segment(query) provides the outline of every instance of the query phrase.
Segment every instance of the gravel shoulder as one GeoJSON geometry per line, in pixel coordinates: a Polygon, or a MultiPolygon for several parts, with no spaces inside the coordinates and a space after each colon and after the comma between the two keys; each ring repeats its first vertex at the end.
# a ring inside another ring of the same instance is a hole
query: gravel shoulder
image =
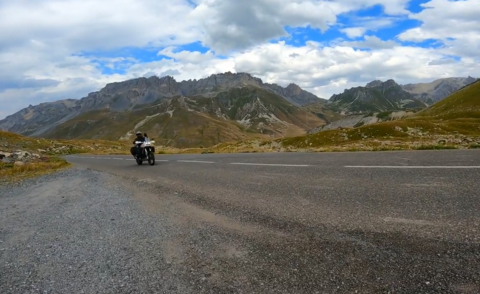
{"type": "Polygon", "coordinates": [[[161,247],[170,230],[161,215],[152,216],[144,213],[132,193],[123,187],[114,184],[114,179],[109,175],[89,170],[75,168],[44,176],[15,185],[3,186],[0,191],[0,293],[191,293],[177,278],[163,256],[161,247]]]}
{"type": "Polygon", "coordinates": [[[381,232],[364,229],[353,230],[334,224],[310,224],[283,217],[273,210],[253,210],[246,205],[226,201],[227,192],[234,198],[233,190],[216,188],[216,197],[212,199],[213,190],[203,191],[199,185],[187,178],[182,182],[166,178],[160,183],[138,182],[130,175],[115,175],[77,167],[0,189],[0,293],[457,293],[478,293],[480,289],[480,244],[430,238],[423,238],[398,232],[381,232]]]}

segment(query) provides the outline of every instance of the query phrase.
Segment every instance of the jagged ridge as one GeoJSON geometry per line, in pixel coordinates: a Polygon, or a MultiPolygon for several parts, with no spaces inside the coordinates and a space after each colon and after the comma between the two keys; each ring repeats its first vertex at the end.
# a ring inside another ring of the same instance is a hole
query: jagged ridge
{"type": "Polygon", "coordinates": [[[345,90],[343,93],[334,95],[330,98],[332,106],[340,111],[344,111],[348,113],[380,112],[396,110],[417,109],[421,109],[427,107],[425,103],[415,98],[409,93],[402,89],[394,80],[390,79],[384,82],[376,80],[369,83],[364,87],[356,87],[345,90]]]}
{"type": "Polygon", "coordinates": [[[267,90],[251,86],[246,86],[241,88],[235,88],[220,93],[214,97],[194,96],[175,96],[168,100],[160,103],[154,103],[141,108],[126,112],[114,112],[107,109],[97,110],[84,113],[44,134],[46,138],[84,139],[97,138],[114,140],[123,139],[130,139],[134,132],[139,129],[156,138],[159,143],[174,147],[195,147],[202,146],[206,147],[226,141],[235,141],[247,138],[274,138],[303,134],[311,128],[325,123],[313,114],[295,106],[267,90]]]}
{"type": "Polygon", "coordinates": [[[430,105],[437,102],[442,100],[454,92],[478,80],[472,77],[468,76],[467,78],[460,77],[456,77],[439,79],[433,81],[429,83],[407,84],[402,86],[404,90],[410,93],[416,98],[430,105]]]}
{"type": "Polygon", "coordinates": [[[139,78],[126,81],[107,84],[104,88],[97,92],[90,93],[84,98],[77,100],[71,99],[42,104],[35,106],[30,106],[0,121],[0,129],[32,136],[40,136],[48,132],[58,125],[86,112],[104,109],[117,112],[137,109],[152,103],[159,103],[175,96],[194,96],[213,97],[232,88],[251,86],[268,90],[293,104],[299,106],[321,100],[316,96],[304,90],[292,83],[286,88],[273,84],[263,83],[261,79],[254,77],[247,73],[232,73],[228,72],[223,74],[216,74],[204,79],[178,82],[171,76],[166,76],[161,78],[154,76],[147,78],[139,78]]]}

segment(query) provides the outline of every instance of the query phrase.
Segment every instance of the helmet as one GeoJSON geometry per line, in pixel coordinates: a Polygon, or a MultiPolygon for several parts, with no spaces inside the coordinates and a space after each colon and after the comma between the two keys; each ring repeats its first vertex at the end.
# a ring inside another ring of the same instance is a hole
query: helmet
{"type": "Polygon", "coordinates": [[[142,135],[142,133],[138,131],[136,133],[137,136],[142,135]]]}

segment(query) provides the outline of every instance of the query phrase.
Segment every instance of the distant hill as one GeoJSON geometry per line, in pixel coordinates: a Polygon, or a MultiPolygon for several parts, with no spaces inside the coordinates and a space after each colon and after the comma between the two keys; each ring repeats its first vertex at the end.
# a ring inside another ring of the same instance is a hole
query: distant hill
{"type": "Polygon", "coordinates": [[[327,101],[320,101],[304,105],[303,108],[306,110],[311,112],[327,123],[327,124],[341,119],[345,116],[342,115],[337,111],[332,108],[331,105],[326,102],[327,101]]]}
{"type": "Polygon", "coordinates": [[[437,102],[442,100],[447,97],[454,92],[465,86],[470,84],[476,81],[476,78],[470,77],[457,77],[438,79],[429,83],[407,84],[402,86],[403,89],[411,94],[416,98],[430,105],[437,102]]]}
{"type": "Polygon", "coordinates": [[[364,87],[357,87],[346,90],[341,94],[333,95],[326,107],[334,112],[346,114],[344,116],[338,117],[332,121],[325,120],[329,123],[311,130],[307,133],[312,134],[325,130],[330,130],[348,127],[355,127],[372,124],[384,121],[396,120],[408,117],[425,108],[429,105],[442,100],[456,91],[477,80],[471,77],[465,78],[452,78],[438,79],[430,83],[421,83],[415,84],[399,85],[392,80],[388,80],[384,82],[377,80],[370,82],[364,87]]]}
{"type": "MultiPolygon", "coordinates": [[[[461,146],[465,148],[480,148],[480,80],[476,81],[458,90],[442,100],[429,107],[400,119],[367,124],[356,127],[346,127],[315,132],[309,135],[275,140],[271,145],[278,145],[284,148],[314,148],[327,147],[337,149],[345,148],[362,150],[368,148],[375,149],[404,148],[445,148],[444,145],[455,146],[461,146]]],[[[270,146],[267,142],[262,146],[270,146]]]]}
{"type": "Polygon", "coordinates": [[[379,112],[400,110],[419,109],[427,107],[427,104],[414,97],[394,81],[391,79],[384,82],[377,80],[370,82],[364,87],[357,87],[346,89],[343,93],[333,95],[329,100],[331,108],[340,112],[353,113],[379,112]]]}
{"type": "Polygon", "coordinates": [[[49,138],[58,138],[79,139],[100,138],[113,140],[120,139],[131,139],[136,130],[140,130],[155,138],[158,143],[179,148],[203,146],[207,147],[221,142],[242,140],[248,138],[275,138],[301,134],[313,126],[323,124],[323,121],[313,114],[295,106],[266,90],[248,86],[241,88],[235,88],[211,98],[197,96],[191,97],[177,96],[166,101],[130,111],[120,112],[113,112],[106,109],[86,112],[60,125],[42,136],[49,138]]]}
{"type": "MultiPolygon", "coordinates": [[[[421,111],[411,118],[420,118],[424,119],[428,118],[433,119],[449,120],[466,119],[480,119],[480,78],[474,82],[453,93],[448,97],[421,111]]],[[[477,126],[478,130],[480,131],[480,125],[477,126]]]]}
{"type": "Polygon", "coordinates": [[[70,99],[30,106],[0,121],[0,128],[13,132],[29,136],[62,139],[130,139],[136,130],[148,132],[150,136],[158,137],[160,141],[174,147],[208,146],[227,140],[237,140],[249,137],[262,137],[271,138],[302,134],[313,128],[326,123],[320,117],[302,108],[302,105],[325,101],[293,84],[284,88],[274,84],[266,84],[259,79],[245,73],[234,74],[226,73],[211,76],[205,79],[176,82],[171,76],[140,78],[117,83],[108,84],[102,89],[79,100],[70,99]]]}
{"type": "Polygon", "coordinates": [[[104,88],[81,99],[69,99],[29,106],[0,121],[0,129],[28,136],[58,139],[89,139],[130,140],[137,129],[146,132],[163,144],[173,147],[208,147],[219,143],[257,138],[262,139],[282,138],[341,128],[358,127],[385,121],[404,119],[428,107],[430,102],[441,101],[447,96],[474,81],[473,77],[440,79],[427,83],[400,85],[391,79],[386,81],[375,80],[362,87],[354,87],[334,95],[328,100],[320,98],[292,83],[285,87],[267,83],[247,73],[227,73],[212,75],[203,79],[178,82],[171,76],[142,78],[107,84],[104,88]]]}

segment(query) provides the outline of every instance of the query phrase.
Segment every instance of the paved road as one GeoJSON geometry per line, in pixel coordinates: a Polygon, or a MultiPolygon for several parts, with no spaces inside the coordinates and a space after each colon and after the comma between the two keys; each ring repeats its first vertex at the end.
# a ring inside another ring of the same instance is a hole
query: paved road
{"type": "Polygon", "coordinates": [[[43,177],[16,187],[0,188],[0,292],[5,293],[173,293],[480,293],[480,183],[480,151],[443,151],[335,153],[214,154],[196,155],[157,155],[157,166],[138,165],[128,156],[67,156],[76,169],[43,177]]]}
{"type": "Polygon", "coordinates": [[[286,219],[306,225],[321,224],[344,225],[354,229],[360,229],[404,231],[424,237],[440,237],[448,239],[480,241],[480,237],[475,233],[480,227],[480,151],[462,151],[371,152],[353,153],[294,153],[238,154],[176,155],[157,155],[157,163],[154,167],[147,164],[138,167],[130,156],[72,156],[67,159],[78,165],[123,176],[144,183],[183,192],[203,201],[208,201],[209,208],[216,207],[223,215],[225,206],[229,209],[248,208],[249,213],[255,216],[269,216],[282,223],[286,219]]]}
{"type": "Polygon", "coordinates": [[[190,245],[175,243],[173,251],[180,259],[188,257],[189,265],[208,267],[209,275],[204,289],[223,291],[238,289],[251,293],[360,293],[479,293],[480,286],[480,152],[475,150],[461,151],[443,151],[328,153],[216,154],[194,155],[157,155],[157,164],[137,166],[130,156],[69,156],[68,160],[79,166],[114,174],[155,196],[146,200],[146,211],[158,211],[168,203],[180,203],[189,209],[178,212],[188,219],[183,237],[190,245]]]}

